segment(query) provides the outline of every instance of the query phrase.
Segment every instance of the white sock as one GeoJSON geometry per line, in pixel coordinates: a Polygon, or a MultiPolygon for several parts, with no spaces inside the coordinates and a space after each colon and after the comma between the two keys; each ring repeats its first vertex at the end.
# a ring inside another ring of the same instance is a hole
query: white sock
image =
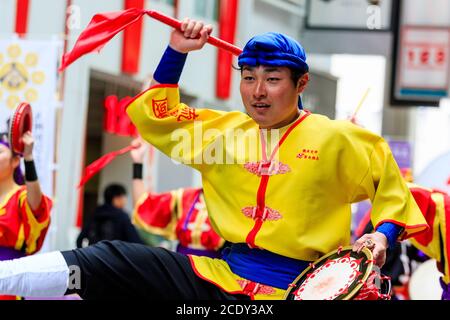
{"type": "Polygon", "coordinates": [[[18,259],[4,261],[0,261],[0,295],[10,295],[34,297],[56,297],[63,296],[67,289],[69,281],[69,268],[62,254],[58,251],[49,253],[38,254],[18,259]]]}

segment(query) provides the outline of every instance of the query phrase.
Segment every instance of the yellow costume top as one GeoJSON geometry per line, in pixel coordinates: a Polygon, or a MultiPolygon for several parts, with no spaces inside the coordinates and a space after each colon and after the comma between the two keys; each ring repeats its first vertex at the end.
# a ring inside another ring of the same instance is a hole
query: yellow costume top
{"type": "MultiPolygon", "coordinates": [[[[333,121],[324,116],[303,112],[297,121],[285,127],[267,132],[260,130],[257,123],[243,112],[226,112],[207,109],[194,109],[180,102],[178,87],[174,85],[160,85],[151,88],[138,96],[128,105],[127,112],[143,138],[169,156],[200,171],[211,224],[222,238],[233,243],[246,243],[253,248],[261,248],[280,255],[300,260],[313,261],[342,245],[350,245],[351,203],[370,198],[373,204],[372,223],[376,227],[383,222],[393,222],[405,228],[400,238],[405,239],[427,229],[427,225],[403,179],[386,142],[381,137],[346,121],[333,121]]],[[[233,273],[224,260],[191,256],[192,265],[199,276],[221,287],[228,292],[244,292],[257,299],[282,297],[285,291],[260,284],[250,286],[252,291],[248,293],[248,282],[233,273]]]]}

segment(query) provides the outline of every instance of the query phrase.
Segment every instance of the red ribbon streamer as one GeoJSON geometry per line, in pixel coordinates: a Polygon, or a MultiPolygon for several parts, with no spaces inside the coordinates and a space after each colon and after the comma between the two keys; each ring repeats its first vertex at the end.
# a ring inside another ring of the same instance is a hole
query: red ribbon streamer
{"type": "Polygon", "coordinates": [[[145,14],[145,10],[133,8],[128,10],[117,12],[102,13],[94,15],[94,16],[87,27],[80,35],[73,49],[63,56],[62,63],[60,70],[61,71],[84,54],[94,51],[99,52],[107,42],[113,38],[118,33],[141,18],[145,14]]]}
{"type": "MultiPolygon", "coordinates": [[[[180,29],[181,25],[180,21],[156,11],[132,8],[127,10],[122,11],[96,14],[92,19],[86,29],[80,35],[72,50],[64,55],[62,59],[62,64],[59,70],[62,71],[73,62],[85,54],[95,51],[99,52],[108,41],[112,39],[115,35],[136,22],[145,14],[176,29],[180,29]]],[[[235,55],[241,55],[242,49],[220,39],[210,36],[207,42],[219,48],[232,52],[235,55]]]]}
{"type": "Polygon", "coordinates": [[[79,183],[78,188],[82,187],[83,186],[97,173],[105,167],[118,156],[126,153],[132,150],[138,148],[134,146],[128,146],[126,147],[116,151],[111,152],[103,156],[95,161],[85,168],[85,172],[79,183]]]}

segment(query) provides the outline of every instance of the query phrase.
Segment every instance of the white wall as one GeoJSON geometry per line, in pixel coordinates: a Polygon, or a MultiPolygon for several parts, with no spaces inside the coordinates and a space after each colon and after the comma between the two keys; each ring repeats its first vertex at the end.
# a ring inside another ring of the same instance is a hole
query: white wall
{"type": "Polygon", "coordinates": [[[404,7],[403,16],[405,24],[436,26],[450,26],[450,4],[448,0],[435,0],[431,1],[415,0],[404,1],[404,7]],[[408,3],[406,6],[406,2],[408,3]]]}
{"type": "Polygon", "coordinates": [[[2,0],[0,3],[0,36],[5,35],[3,34],[8,34],[14,31],[16,4],[16,0],[2,0]]]}
{"type": "Polygon", "coordinates": [[[356,117],[358,124],[371,131],[381,135],[382,127],[382,114],[384,95],[385,59],[381,56],[371,56],[367,55],[363,56],[347,55],[333,55],[332,58],[331,74],[339,78],[336,108],[336,119],[348,119],[357,111],[356,117]]]}
{"type": "Polygon", "coordinates": [[[58,146],[58,166],[55,201],[55,207],[53,214],[58,215],[59,221],[56,245],[56,249],[68,249],[73,247],[73,239],[77,232],[75,227],[76,215],[76,211],[78,207],[78,192],[76,188],[81,172],[81,162],[84,155],[84,142],[85,138],[87,113],[89,73],[85,63],[82,62],[66,71],[65,97],[61,125],[60,138],[60,142],[58,146]]]}
{"type": "Polygon", "coordinates": [[[28,28],[29,32],[36,36],[47,36],[50,34],[57,34],[58,36],[62,36],[64,29],[64,24],[65,16],[64,14],[66,5],[66,1],[56,0],[31,0],[29,3],[29,15],[28,28]]]}
{"type": "MultiPolygon", "coordinates": [[[[419,176],[431,161],[444,154],[450,152],[450,99],[444,99],[439,108],[426,108],[422,107],[417,110],[417,115],[415,119],[415,147],[413,151],[415,161],[413,164],[414,174],[419,176]]],[[[441,172],[445,175],[448,172],[441,172]]],[[[448,163],[448,167],[450,168],[450,163],[448,163]]],[[[450,177],[444,177],[449,179],[450,177]]]]}

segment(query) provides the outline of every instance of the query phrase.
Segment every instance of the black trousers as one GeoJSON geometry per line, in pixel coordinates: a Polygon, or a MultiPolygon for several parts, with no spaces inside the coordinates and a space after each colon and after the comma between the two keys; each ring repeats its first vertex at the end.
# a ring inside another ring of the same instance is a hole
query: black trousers
{"type": "Polygon", "coordinates": [[[66,294],[76,293],[84,299],[141,299],[164,300],[223,300],[250,299],[244,295],[230,295],[214,285],[196,276],[191,266],[187,256],[160,248],[119,241],[103,241],[85,248],[62,252],[71,272],[71,280],[66,294]],[[76,288],[76,282],[77,273],[81,274],[81,281],[77,282],[82,285],[76,288]]]}

